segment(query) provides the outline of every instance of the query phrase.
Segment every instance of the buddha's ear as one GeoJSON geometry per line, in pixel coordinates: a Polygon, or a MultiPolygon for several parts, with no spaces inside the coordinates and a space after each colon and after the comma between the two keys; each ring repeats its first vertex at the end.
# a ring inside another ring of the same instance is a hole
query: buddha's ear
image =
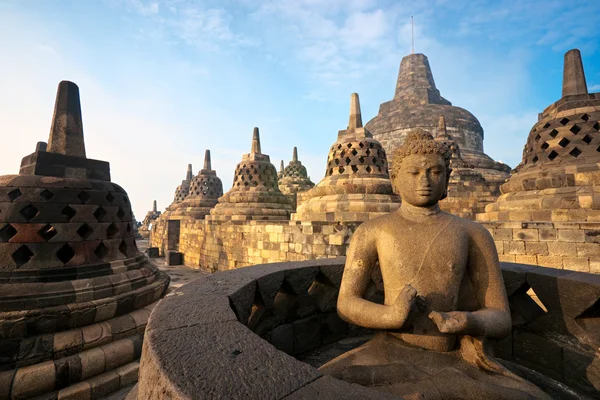
{"type": "Polygon", "coordinates": [[[447,198],[448,194],[448,188],[450,177],[452,170],[449,166],[447,169],[446,176],[446,180],[445,189],[443,194],[440,200],[447,198]]]}

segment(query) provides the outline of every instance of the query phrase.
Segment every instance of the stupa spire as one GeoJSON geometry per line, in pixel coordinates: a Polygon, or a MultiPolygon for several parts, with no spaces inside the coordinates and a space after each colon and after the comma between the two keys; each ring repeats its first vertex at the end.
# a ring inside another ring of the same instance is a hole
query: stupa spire
{"type": "Polygon", "coordinates": [[[193,177],[192,168],[192,164],[188,164],[188,166],[186,176],[186,181],[190,183],[193,177]]]}
{"type": "Polygon", "coordinates": [[[350,112],[348,128],[350,131],[363,127],[362,122],[361,111],[359,97],[357,93],[352,93],[351,95],[350,112]]]}
{"type": "Polygon", "coordinates": [[[260,142],[259,129],[258,127],[254,127],[253,133],[252,144],[251,153],[256,154],[262,154],[261,151],[261,146],[260,142]]]}
{"type": "Polygon", "coordinates": [[[298,162],[298,156],[297,147],[294,147],[293,149],[293,153],[292,162],[298,162]]]}
{"type": "Polygon", "coordinates": [[[444,115],[440,115],[438,122],[437,134],[437,138],[449,140],[451,138],[450,137],[447,132],[445,117],[444,115]]]}
{"type": "Polygon", "coordinates": [[[155,199],[153,202],[153,207],[152,211],[155,212],[157,212],[157,203],[155,199]]]}
{"type": "Polygon", "coordinates": [[[565,53],[564,60],[563,80],[562,93],[562,97],[573,95],[588,94],[587,85],[580,52],[578,49],[573,49],[565,53]]]}
{"type": "Polygon", "coordinates": [[[79,88],[75,83],[68,81],[61,81],[58,86],[52,123],[47,148],[47,152],[57,153],[65,155],[81,157],[86,157],[83,133],[82,116],[80,103],[79,88]]]}
{"type": "Polygon", "coordinates": [[[285,167],[284,166],[284,160],[281,160],[280,167],[280,172],[283,172],[285,167]]]}
{"type": "Polygon", "coordinates": [[[212,170],[211,162],[211,158],[210,151],[208,148],[205,152],[204,165],[203,170],[212,170]]]}

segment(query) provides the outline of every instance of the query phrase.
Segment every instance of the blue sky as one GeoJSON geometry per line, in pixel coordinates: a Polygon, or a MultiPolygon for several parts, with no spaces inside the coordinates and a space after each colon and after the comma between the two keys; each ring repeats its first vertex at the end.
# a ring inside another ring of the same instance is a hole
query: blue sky
{"type": "Polygon", "coordinates": [[[87,157],[110,161],[113,180],[128,190],[137,218],[141,220],[156,198],[160,210],[171,204],[175,188],[185,176],[187,164],[192,162],[195,174],[201,167],[205,148],[211,148],[214,167],[227,189],[231,186],[234,167],[249,150],[253,126],[260,127],[263,150],[278,168],[280,160],[290,161],[293,146],[298,146],[300,158],[316,183],[324,176],[327,153],[337,134],[347,123],[350,93],[360,94],[364,123],[377,114],[379,104],[392,98],[400,59],[410,52],[410,15],[415,17],[415,50],[428,56],[438,88],[453,104],[468,109],[480,120],[485,132],[484,150],[491,156],[514,166],[519,163],[527,135],[541,110],[561,97],[562,55],[571,48],[581,49],[589,89],[600,92],[600,2],[596,0],[531,0],[527,1],[477,0],[421,0],[417,1],[379,0],[88,0],[0,0],[0,108],[0,130],[4,139],[0,161],[0,174],[17,173],[21,158],[33,151],[36,141],[47,140],[57,83],[67,78],[80,86],[87,157]]]}

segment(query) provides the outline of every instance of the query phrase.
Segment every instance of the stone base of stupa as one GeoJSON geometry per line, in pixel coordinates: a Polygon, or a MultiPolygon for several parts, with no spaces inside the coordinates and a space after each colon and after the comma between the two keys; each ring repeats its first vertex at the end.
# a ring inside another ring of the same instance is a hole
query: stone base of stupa
{"type": "Polygon", "coordinates": [[[279,191],[242,191],[238,192],[229,192],[220,198],[218,203],[213,209],[210,214],[204,218],[208,221],[238,221],[261,220],[265,221],[274,220],[288,220],[292,209],[289,199],[279,191]]]}
{"type": "Polygon", "coordinates": [[[362,222],[396,210],[400,205],[400,197],[392,191],[389,179],[379,178],[349,178],[342,179],[338,176],[324,178],[319,184],[304,194],[302,203],[298,206],[297,212],[291,215],[291,221],[312,221],[335,222],[362,222]]]}

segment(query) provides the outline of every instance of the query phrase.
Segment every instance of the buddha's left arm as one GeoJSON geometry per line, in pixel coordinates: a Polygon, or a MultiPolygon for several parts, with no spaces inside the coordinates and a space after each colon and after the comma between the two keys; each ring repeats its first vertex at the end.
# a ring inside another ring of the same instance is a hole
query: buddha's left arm
{"type": "Polygon", "coordinates": [[[505,337],[510,333],[511,325],[511,316],[495,243],[487,230],[479,224],[473,224],[470,228],[469,259],[467,271],[475,292],[475,296],[482,308],[468,314],[468,325],[465,333],[475,336],[480,336],[498,339],[505,337]]]}

